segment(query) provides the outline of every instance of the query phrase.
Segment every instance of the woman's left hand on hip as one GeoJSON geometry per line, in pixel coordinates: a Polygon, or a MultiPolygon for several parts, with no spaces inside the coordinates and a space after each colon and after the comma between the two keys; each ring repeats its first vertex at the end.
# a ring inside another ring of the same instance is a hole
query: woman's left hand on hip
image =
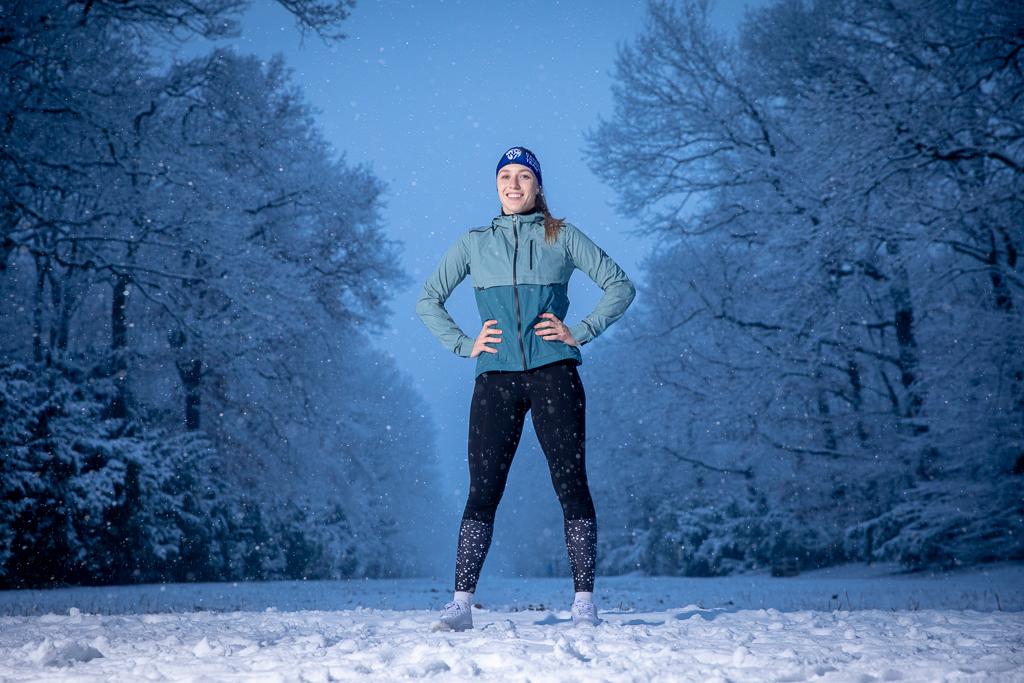
{"type": "Polygon", "coordinates": [[[574,339],[568,326],[567,326],[552,313],[546,312],[539,315],[547,319],[535,325],[535,333],[539,335],[544,339],[548,341],[561,341],[572,346],[578,346],[578,342],[574,339]]]}

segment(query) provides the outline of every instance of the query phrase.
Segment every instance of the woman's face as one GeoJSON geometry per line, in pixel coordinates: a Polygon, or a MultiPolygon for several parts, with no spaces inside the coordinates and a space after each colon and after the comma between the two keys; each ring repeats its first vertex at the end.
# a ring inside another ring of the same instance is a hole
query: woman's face
{"type": "Polygon", "coordinates": [[[534,207],[539,189],[535,175],[526,165],[512,163],[504,166],[498,172],[496,182],[498,194],[504,211],[509,214],[525,211],[534,207]]]}

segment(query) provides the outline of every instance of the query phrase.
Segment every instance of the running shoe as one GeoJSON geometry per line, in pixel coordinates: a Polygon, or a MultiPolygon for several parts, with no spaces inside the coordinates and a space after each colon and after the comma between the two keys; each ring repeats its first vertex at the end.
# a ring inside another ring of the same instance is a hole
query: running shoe
{"type": "Polygon", "coordinates": [[[433,630],[437,631],[444,630],[449,630],[460,631],[473,628],[471,606],[467,603],[454,600],[445,604],[439,620],[434,625],[433,630]]]}
{"type": "Polygon", "coordinates": [[[574,601],[571,610],[572,621],[575,627],[584,624],[595,626],[599,624],[600,620],[597,615],[597,609],[593,602],[583,601],[574,601]]]}

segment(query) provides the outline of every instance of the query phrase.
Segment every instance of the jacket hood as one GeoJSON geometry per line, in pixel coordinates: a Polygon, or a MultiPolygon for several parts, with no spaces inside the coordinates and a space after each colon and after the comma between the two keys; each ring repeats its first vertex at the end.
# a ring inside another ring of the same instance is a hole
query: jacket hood
{"type": "Polygon", "coordinates": [[[492,220],[492,226],[496,226],[512,228],[513,224],[513,217],[518,215],[520,223],[543,223],[545,217],[542,211],[535,211],[528,213],[506,214],[499,215],[492,220]]]}

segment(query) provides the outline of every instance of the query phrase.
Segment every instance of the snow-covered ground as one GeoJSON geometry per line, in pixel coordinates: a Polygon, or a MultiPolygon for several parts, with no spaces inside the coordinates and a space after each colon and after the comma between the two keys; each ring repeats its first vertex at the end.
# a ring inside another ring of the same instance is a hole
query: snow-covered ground
{"type": "Polygon", "coordinates": [[[86,588],[0,593],[0,680],[48,680],[328,681],[404,679],[534,681],[1024,681],[1024,565],[1002,565],[942,575],[895,575],[890,567],[848,567],[783,578],[751,575],[718,579],[599,577],[595,592],[603,623],[595,628],[573,629],[567,612],[572,588],[569,579],[494,579],[484,574],[476,596],[475,630],[459,633],[430,631],[438,610],[451,597],[445,580],[247,583],[86,588]]]}

